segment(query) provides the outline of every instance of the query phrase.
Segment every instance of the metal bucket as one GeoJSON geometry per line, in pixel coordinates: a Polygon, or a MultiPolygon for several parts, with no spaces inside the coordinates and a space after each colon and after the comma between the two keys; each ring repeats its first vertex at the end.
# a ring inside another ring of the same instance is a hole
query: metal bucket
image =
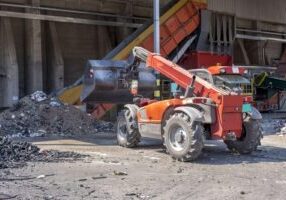
{"type": "Polygon", "coordinates": [[[96,103],[112,103],[119,104],[132,103],[133,97],[130,92],[130,88],[132,80],[134,79],[138,80],[138,90],[139,94],[147,98],[153,97],[154,89],[156,85],[156,78],[152,70],[147,68],[144,66],[140,66],[137,71],[130,70],[130,67],[127,61],[121,61],[99,60],[90,60],[87,64],[84,74],[83,83],[84,87],[83,91],[81,95],[81,101],[85,102],[96,103]]]}

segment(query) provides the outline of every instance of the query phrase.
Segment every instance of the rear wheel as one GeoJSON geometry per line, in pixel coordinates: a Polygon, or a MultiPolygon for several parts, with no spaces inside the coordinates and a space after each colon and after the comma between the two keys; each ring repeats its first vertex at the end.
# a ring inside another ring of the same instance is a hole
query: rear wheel
{"type": "Polygon", "coordinates": [[[261,131],[260,124],[259,120],[257,120],[251,119],[248,115],[244,121],[243,126],[243,128],[242,137],[234,141],[224,141],[227,146],[231,151],[238,152],[241,154],[248,154],[256,150],[257,148],[261,143],[260,143],[263,136],[261,131]]]}
{"type": "Polygon", "coordinates": [[[117,140],[119,145],[122,146],[130,148],[137,146],[140,141],[141,137],[137,126],[136,115],[138,108],[136,105],[129,105],[128,108],[124,108],[119,114],[117,118],[116,130],[117,132],[117,140]]]}
{"type": "Polygon", "coordinates": [[[190,117],[183,113],[176,113],[167,120],[165,125],[163,129],[164,144],[166,147],[169,154],[175,159],[181,161],[191,161],[196,159],[200,155],[203,148],[203,129],[201,123],[199,122],[192,121],[190,117]]]}

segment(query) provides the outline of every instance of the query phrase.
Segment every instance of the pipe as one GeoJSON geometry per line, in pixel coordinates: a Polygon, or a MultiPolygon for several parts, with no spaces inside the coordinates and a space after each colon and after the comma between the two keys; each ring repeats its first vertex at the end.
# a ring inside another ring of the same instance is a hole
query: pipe
{"type": "MultiPolygon", "coordinates": [[[[160,54],[160,0],[153,0],[154,18],[154,53],[160,54]]],[[[160,84],[161,82],[160,77],[160,73],[156,72],[155,71],[156,79],[156,89],[154,92],[154,97],[159,100],[161,99],[161,95],[160,84]]]]}
{"type": "Polygon", "coordinates": [[[154,11],[154,52],[158,54],[160,54],[160,0],[155,0],[153,1],[154,5],[153,4],[154,11]]]}
{"type": "Polygon", "coordinates": [[[233,67],[240,68],[238,67],[242,67],[246,69],[254,70],[256,69],[263,70],[267,71],[265,70],[273,70],[273,71],[277,70],[277,67],[265,66],[257,66],[251,65],[253,66],[249,65],[233,65],[233,67]]]}
{"type": "Polygon", "coordinates": [[[68,23],[74,23],[91,25],[104,26],[126,27],[134,28],[138,28],[142,26],[142,24],[131,23],[115,21],[110,21],[96,20],[81,18],[68,17],[60,16],[49,15],[37,14],[30,13],[14,12],[0,10],[0,16],[3,17],[8,17],[24,19],[29,19],[46,21],[50,21],[68,23]]]}
{"type": "Polygon", "coordinates": [[[286,43],[286,39],[269,37],[259,36],[248,35],[240,34],[236,34],[236,38],[245,39],[251,40],[264,41],[270,41],[277,42],[286,43]]]}
{"type": "Polygon", "coordinates": [[[286,36],[286,33],[282,32],[265,31],[256,30],[248,29],[240,28],[236,28],[237,31],[244,32],[253,33],[257,33],[271,35],[282,36],[286,36]]]}

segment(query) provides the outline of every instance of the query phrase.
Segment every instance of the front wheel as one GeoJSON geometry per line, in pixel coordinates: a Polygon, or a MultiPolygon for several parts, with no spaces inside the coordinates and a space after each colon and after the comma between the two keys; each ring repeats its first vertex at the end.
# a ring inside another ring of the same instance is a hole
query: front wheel
{"type": "Polygon", "coordinates": [[[176,113],[170,117],[166,122],[165,126],[163,128],[164,145],[165,145],[168,152],[175,159],[181,161],[190,161],[194,160],[199,157],[203,148],[203,130],[202,126],[200,122],[193,121],[189,116],[183,113],[176,113]]]}
{"type": "Polygon", "coordinates": [[[137,146],[140,141],[141,137],[137,125],[136,115],[138,108],[136,105],[129,105],[128,108],[124,108],[119,114],[117,118],[116,130],[117,134],[117,140],[119,145],[125,147],[131,148],[137,146]]]}
{"type": "Polygon", "coordinates": [[[241,154],[248,154],[256,150],[259,145],[261,144],[261,140],[263,136],[261,130],[260,126],[260,122],[261,121],[252,119],[249,116],[244,120],[243,125],[243,130],[241,138],[238,139],[234,141],[228,140],[230,141],[224,141],[227,146],[231,151],[238,152],[241,154]]]}

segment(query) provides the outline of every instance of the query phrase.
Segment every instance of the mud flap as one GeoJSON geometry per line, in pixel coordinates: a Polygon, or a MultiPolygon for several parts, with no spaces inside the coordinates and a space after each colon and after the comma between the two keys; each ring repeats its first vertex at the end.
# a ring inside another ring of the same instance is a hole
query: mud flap
{"type": "Polygon", "coordinates": [[[246,113],[250,116],[251,119],[256,120],[262,120],[262,116],[260,112],[255,108],[252,106],[251,109],[251,111],[246,113]]]}
{"type": "Polygon", "coordinates": [[[204,118],[203,120],[203,116],[202,114],[198,109],[191,107],[186,106],[183,106],[175,108],[175,111],[179,111],[184,113],[188,115],[192,120],[192,121],[203,122],[204,118]]]}

